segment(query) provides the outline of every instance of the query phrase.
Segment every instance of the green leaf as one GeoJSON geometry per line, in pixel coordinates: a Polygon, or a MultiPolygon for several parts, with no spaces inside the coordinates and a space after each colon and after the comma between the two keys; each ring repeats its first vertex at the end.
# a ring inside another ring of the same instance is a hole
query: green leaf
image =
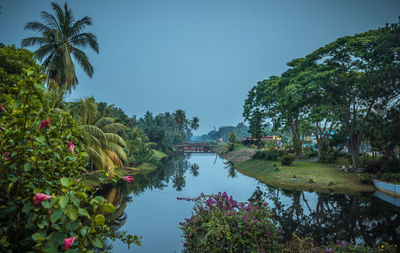
{"type": "Polygon", "coordinates": [[[63,214],[63,211],[61,210],[58,210],[54,211],[50,217],[50,221],[53,223],[56,223],[60,218],[63,214]]]}
{"type": "Polygon", "coordinates": [[[94,246],[98,248],[103,248],[103,246],[104,248],[103,243],[100,238],[96,237],[95,238],[91,238],[91,241],[93,245],[94,246]]]}
{"type": "Polygon", "coordinates": [[[87,200],[87,194],[84,192],[77,192],[76,195],[77,197],[82,199],[87,200]]]}
{"type": "Polygon", "coordinates": [[[66,212],[66,213],[69,218],[70,219],[74,221],[78,218],[78,210],[75,206],[71,205],[67,207],[66,212]]]}
{"type": "Polygon", "coordinates": [[[32,239],[35,241],[39,241],[44,239],[44,237],[39,233],[35,233],[32,235],[32,239]]]}
{"type": "Polygon", "coordinates": [[[63,196],[61,197],[60,198],[59,203],[61,208],[65,208],[67,205],[69,201],[69,197],[67,196],[63,196]]]}
{"type": "Polygon", "coordinates": [[[23,170],[26,172],[29,172],[31,170],[32,166],[32,164],[30,163],[25,163],[24,166],[23,170]]]}
{"type": "Polygon", "coordinates": [[[97,214],[94,219],[96,225],[103,225],[105,223],[105,219],[104,215],[100,214],[97,214]]]}
{"type": "Polygon", "coordinates": [[[36,136],[35,139],[37,141],[40,143],[44,143],[46,140],[45,136],[41,135],[42,136],[36,136]]]}
{"type": "Polygon", "coordinates": [[[59,181],[61,181],[61,185],[65,187],[68,187],[70,182],[69,183],[69,179],[65,177],[64,177],[59,181]]]}
{"type": "Polygon", "coordinates": [[[108,203],[109,204],[104,204],[103,207],[104,211],[108,213],[112,213],[116,211],[116,209],[113,205],[108,203]]]}
{"type": "Polygon", "coordinates": [[[79,215],[84,216],[85,216],[90,219],[90,216],[87,210],[82,208],[79,208],[79,215]]]}

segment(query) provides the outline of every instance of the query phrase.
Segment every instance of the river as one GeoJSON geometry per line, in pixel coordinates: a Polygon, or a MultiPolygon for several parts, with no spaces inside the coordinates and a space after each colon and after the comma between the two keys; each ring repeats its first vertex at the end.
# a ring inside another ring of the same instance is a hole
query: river
{"type": "Polygon", "coordinates": [[[331,240],[344,240],[356,243],[366,243],[372,245],[382,241],[394,243],[400,241],[400,209],[375,197],[371,194],[358,194],[354,195],[317,193],[313,192],[289,191],[271,187],[252,178],[241,174],[233,168],[223,159],[214,153],[178,155],[165,162],[157,171],[144,175],[137,175],[134,182],[129,184],[124,182],[106,187],[102,192],[117,208],[117,212],[107,219],[115,230],[124,231],[141,236],[142,246],[133,246],[129,251],[127,246],[118,241],[107,243],[113,252],[181,252],[183,243],[178,223],[191,216],[193,203],[177,200],[177,197],[196,197],[202,193],[206,194],[222,192],[226,192],[237,200],[246,201],[251,197],[264,197],[269,204],[283,232],[284,237],[288,238],[294,232],[298,235],[311,237],[318,242],[326,243],[331,240]]]}

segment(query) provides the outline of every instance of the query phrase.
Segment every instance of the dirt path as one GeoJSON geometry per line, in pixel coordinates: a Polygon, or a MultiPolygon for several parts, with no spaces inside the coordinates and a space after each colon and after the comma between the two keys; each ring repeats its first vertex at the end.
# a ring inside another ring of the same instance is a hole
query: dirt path
{"type": "Polygon", "coordinates": [[[248,149],[240,150],[236,150],[231,152],[225,153],[226,147],[222,146],[218,146],[214,148],[214,152],[218,153],[219,154],[226,159],[234,163],[237,163],[246,161],[251,159],[256,152],[256,150],[246,150],[248,149]]]}

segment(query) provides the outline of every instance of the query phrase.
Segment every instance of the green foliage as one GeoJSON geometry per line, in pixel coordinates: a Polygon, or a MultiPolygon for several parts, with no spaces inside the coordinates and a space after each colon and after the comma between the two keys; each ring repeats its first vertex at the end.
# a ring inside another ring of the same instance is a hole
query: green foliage
{"type": "Polygon", "coordinates": [[[315,182],[314,179],[310,178],[308,181],[309,183],[313,184],[315,182]]]}
{"type": "Polygon", "coordinates": [[[185,219],[185,222],[180,223],[185,241],[184,246],[184,252],[196,252],[200,249],[205,252],[276,252],[279,247],[279,243],[280,233],[272,219],[273,216],[266,203],[260,201],[243,203],[237,202],[225,193],[219,193],[208,196],[202,195],[195,199],[181,199],[195,202],[193,216],[189,219],[185,219]]]}
{"type": "Polygon", "coordinates": [[[373,183],[372,182],[372,177],[370,175],[366,174],[361,174],[360,177],[360,181],[365,184],[373,183]]]}
{"type": "MultiPolygon", "coordinates": [[[[118,238],[129,245],[133,243],[140,243],[137,238],[117,234],[106,225],[101,222],[96,222],[104,210],[111,211],[108,203],[103,197],[95,196],[82,182],[81,177],[87,172],[85,168],[88,156],[84,149],[87,136],[69,114],[59,109],[51,109],[45,97],[46,90],[43,84],[46,77],[36,70],[23,67],[17,82],[14,86],[8,88],[10,92],[1,96],[5,110],[0,110],[0,120],[1,124],[0,137],[0,151],[2,155],[0,159],[0,191],[5,194],[0,194],[0,235],[1,241],[0,248],[1,252],[26,252],[30,251],[45,252],[57,252],[63,249],[64,239],[73,237],[77,238],[69,250],[84,252],[94,248],[103,248],[103,242],[109,238],[118,238]],[[47,195],[49,199],[40,201],[38,197],[40,192],[47,195]]],[[[2,79],[0,84],[2,89],[6,86],[2,79]]]]}
{"type": "Polygon", "coordinates": [[[382,167],[382,172],[385,173],[396,173],[400,172],[400,161],[398,159],[394,158],[390,159],[389,159],[383,162],[382,167]]]}
{"type": "Polygon", "coordinates": [[[235,126],[222,126],[207,133],[207,134],[199,136],[196,136],[192,138],[195,141],[214,141],[221,138],[223,141],[227,142],[229,138],[229,133],[234,132],[239,140],[250,136],[249,131],[249,127],[244,124],[244,123],[240,122],[235,126]]]}
{"type": "Polygon", "coordinates": [[[291,155],[284,155],[286,156],[282,156],[281,159],[281,164],[284,166],[290,166],[293,162],[295,160],[295,156],[291,155]]]}
{"type": "Polygon", "coordinates": [[[347,167],[351,165],[351,160],[350,162],[349,158],[343,157],[339,157],[341,158],[337,158],[336,163],[340,166],[345,166],[347,167]]]}
{"type": "Polygon", "coordinates": [[[391,182],[399,183],[400,181],[400,173],[384,173],[381,177],[382,179],[386,181],[391,182]]]}

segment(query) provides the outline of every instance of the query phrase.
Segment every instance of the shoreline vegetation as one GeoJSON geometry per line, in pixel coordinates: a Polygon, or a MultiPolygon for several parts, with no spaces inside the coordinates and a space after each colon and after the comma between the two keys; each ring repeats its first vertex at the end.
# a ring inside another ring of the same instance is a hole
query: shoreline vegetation
{"type": "Polygon", "coordinates": [[[223,145],[218,145],[212,150],[232,163],[235,169],[243,174],[254,178],[271,186],[292,190],[301,190],[321,192],[349,193],[370,192],[376,191],[373,184],[363,184],[359,178],[359,174],[350,172],[348,173],[340,171],[335,165],[320,163],[315,161],[301,160],[295,160],[291,166],[282,166],[280,161],[269,161],[262,159],[253,159],[252,157],[256,152],[256,150],[248,148],[227,152],[227,147],[223,145]]]}

